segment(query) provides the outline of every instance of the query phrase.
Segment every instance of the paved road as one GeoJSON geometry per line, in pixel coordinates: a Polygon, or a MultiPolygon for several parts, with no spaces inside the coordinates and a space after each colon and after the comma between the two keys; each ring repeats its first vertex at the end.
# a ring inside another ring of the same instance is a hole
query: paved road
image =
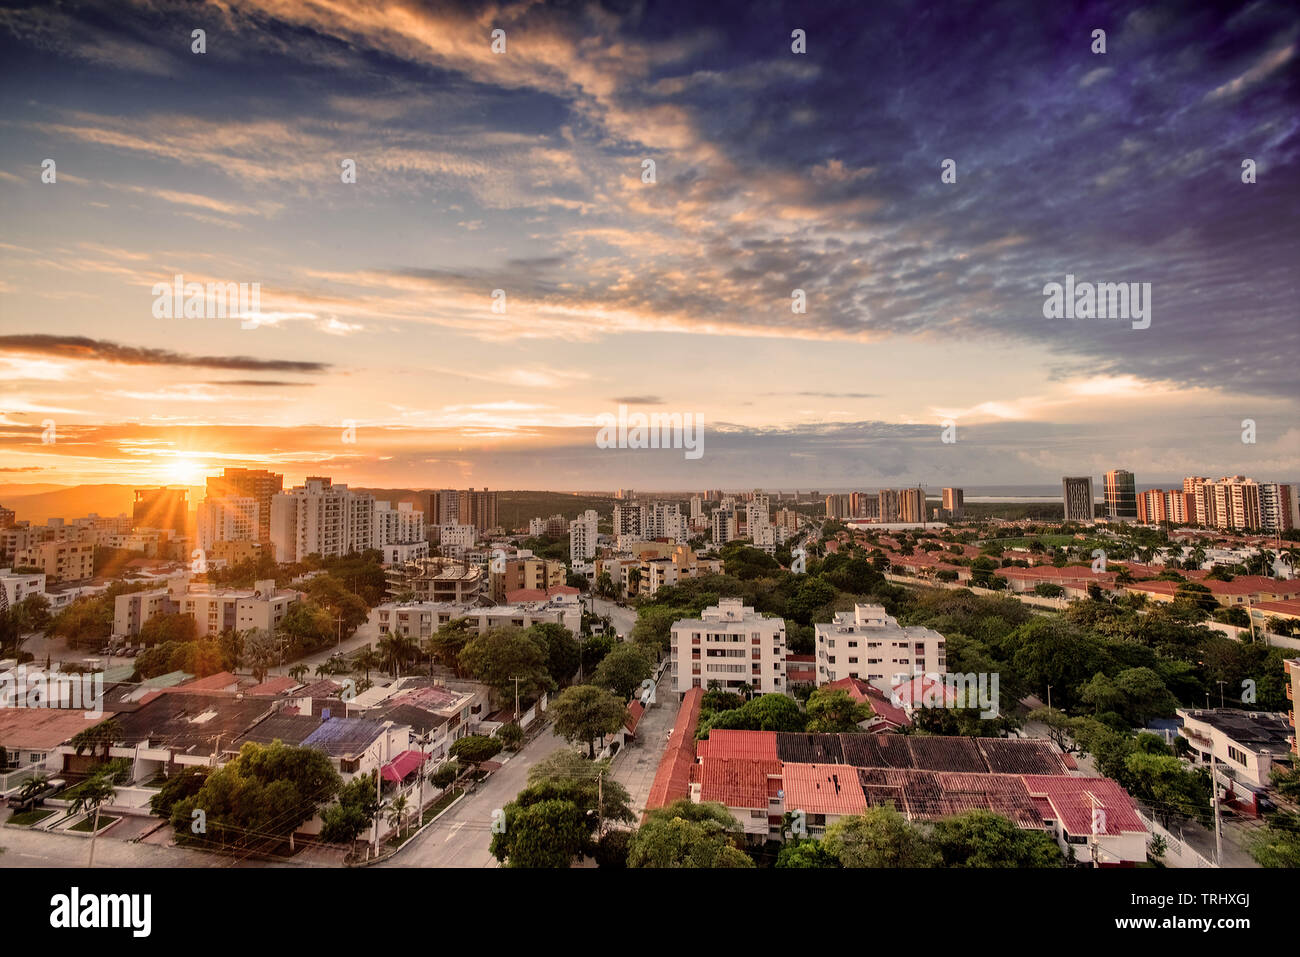
{"type": "MultiPolygon", "coordinates": [[[[0,829],[0,867],[86,867],[89,853],[89,839],[55,832],[38,832],[6,827],[0,829]]],[[[232,861],[228,858],[193,850],[142,843],[128,843],[102,834],[95,844],[95,868],[133,867],[232,867],[232,861]]]]}
{"type": "Polygon", "coordinates": [[[527,786],[527,771],[539,760],[569,745],[549,727],[495,772],[390,860],[374,866],[407,867],[496,867],[498,863],[489,851],[493,810],[502,808],[527,786]]]}
{"type": "Polygon", "coordinates": [[[654,777],[666,746],[668,734],[676,720],[681,705],[672,689],[670,669],[666,669],[656,689],[656,702],[643,716],[637,727],[636,740],[615,757],[612,767],[612,777],[626,787],[629,793],[633,810],[639,815],[645,808],[654,777]]]}

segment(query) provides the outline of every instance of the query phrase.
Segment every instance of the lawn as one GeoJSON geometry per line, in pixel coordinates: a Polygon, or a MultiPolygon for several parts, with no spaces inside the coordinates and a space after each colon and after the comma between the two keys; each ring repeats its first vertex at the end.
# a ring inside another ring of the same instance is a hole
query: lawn
{"type": "MultiPolygon", "coordinates": [[[[69,830],[85,833],[91,832],[93,828],[93,815],[89,815],[78,823],[72,826],[69,830]]],[[[101,813],[100,818],[100,825],[99,829],[102,830],[118,819],[117,815],[101,813]]]]}
{"type": "Polygon", "coordinates": [[[7,823],[22,826],[32,826],[49,817],[56,812],[50,809],[35,809],[31,811],[20,813],[16,813],[10,816],[7,823]]]}

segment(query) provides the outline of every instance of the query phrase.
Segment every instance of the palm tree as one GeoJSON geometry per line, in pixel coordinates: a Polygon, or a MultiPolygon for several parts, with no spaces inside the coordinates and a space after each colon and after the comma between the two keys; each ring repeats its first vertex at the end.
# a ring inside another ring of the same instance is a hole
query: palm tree
{"type": "Polygon", "coordinates": [[[315,670],[315,673],[318,678],[328,677],[334,674],[334,668],[328,661],[318,664],[315,670]]]}
{"type": "Polygon", "coordinates": [[[99,828],[100,810],[102,805],[111,802],[115,794],[115,786],[108,776],[97,775],[82,782],[77,789],[77,797],[71,808],[72,814],[86,813],[88,818],[93,811],[93,821],[88,866],[93,868],[95,845],[99,828]]]}
{"type": "Polygon", "coordinates": [[[407,797],[404,795],[396,798],[389,804],[387,818],[390,825],[397,829],[399,836],[400,836],[401,827],[404,820],[407,807],[407,797]]]}
{"type": "Polygon", "coordinates": [[[378,655],[375,650],[367,646],[354,656],[353,661],[354,670],[362,670],[364,679],[369,680],[369,671],[380,667],[381,662],[378,655]]]}
{"type": "Polygon", "coordinates": [[[394,632],[390,632],[379,640],[378,649],[384,668],[396,677],[399,673],[401,668],[411,657],[413,650],[417,649],[416,643],[410,636],[394,632]]]}
{"type": "Polygon", "coordinates": [[[34,803],[35,798],[47,788],[49,783],[49,775],[38,774],[24,782],[17,795],[19,806],[25,806],[30,802],[34,803]]]}
{"type": "Polygon", "coordinates": [[[298,681],[308,674],[310,670],[306,664],[299,663],[288,669],[288,675],[298,681]]]}
{"type": "Polygon", "coordinates": [[[89,749],[92,759],[98,750],[102,745],[105,759],[109,758],[109,751],[112,745],[122,738],[123,732],[120,722],[115,718],[109,718],[89,728],[84,729],[70,739],[70,743],[74,746],[76,755],[80,756],[85,751],[89,749]]]}

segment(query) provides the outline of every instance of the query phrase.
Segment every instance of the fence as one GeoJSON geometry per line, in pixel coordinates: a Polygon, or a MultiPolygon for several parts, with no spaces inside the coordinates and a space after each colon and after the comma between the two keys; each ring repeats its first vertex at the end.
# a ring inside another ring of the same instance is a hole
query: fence
{"type": "Polygon", "coordinates": [[[1140,817],[1152,833],[1164,839],[1166,843],[1166,851],[1161,859],[1168,867],[1179,868],[1214,868],[1219,866],[1199,853],[1182,839],[1176,836],[1143,811],[1138,810],[1140,817]]]}

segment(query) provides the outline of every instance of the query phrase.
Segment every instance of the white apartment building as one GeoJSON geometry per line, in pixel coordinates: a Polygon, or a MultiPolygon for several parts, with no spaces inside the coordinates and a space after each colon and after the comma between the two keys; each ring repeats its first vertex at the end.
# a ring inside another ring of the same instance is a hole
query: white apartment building
{"type": "Polygon", "coordinates": [[[15,574],[10,568],[2,568],[0,572],[0,610],[13,607],[32,594],[41,594],[45,593],[46,575],[42,572],[21,573],[15,574]]]}
{"type": "Polygon", "coordinates": [[[869,681],[892,678],[897,675],[942,674],[947,672],[944,636],[933,630],[920,626],[901,626],[878,604],[857,604],[852,612],[838,612],[831,623],[815,624],[817,673],[816,684],[821,685],[850,677],[869,681]]]}
{"type": "Polygon", "coordinates": [[[308,555],[340,556],[373,548],[375,501],[371,494],[351,491],[346,485],[334,485],[329,478],[309,477],[304,485],[272,496],[270,534],[277,562],[295,562],[308,555]]]}
{"type": "Polygon", "coordinates": [[[464,525],[457,523],[451,523],[440,526],[439,541],[439,547],[443,557],[463,559],[467,551],[475,545],[478,535],[477,528],[472,525],[464,525]]]}
{"type": "Polygon", "coordinates": [[[697,495],[691,498],[689,506],[690,510],[690,519],[692,523],[702,520],[704,516],[704,500],[701,496],[697,495]]]}
{"type": "Polygon", "coordinates": [[[711,512],[711,536],[714,544],[721,545],[738,538],[738,519],[734,507],[728,504],[720,506],[711,512]]]}
{"type": "Polygon", "coordinates": [[[469,619],[473,631],[480,636],[495,628],[526,628],[539,623],[560,624],[576,634],[581,628],[581,605],[576,596],[562,595],[543,601],[483,607],[451,602],[386,602],[370,610],[368,621],[382,635],[394,633],[421,639],[429,637],[450,621],[461,618],[469,619]]]}
{"type": "Polygon", "coordinates": [[[259,506],[256,498],[230,496],[228,497],[207,498],[198,506],[196,528],[197,546],[206,552],[211,550],[217,541],[256,541],[259,533],[259,506]]]}
{"type": "Polygon", "coordinates": [[[239,632],[254,628],[272,631],[301,595],[294,589],[277,589],[274,580],[257,581],[252,588],[222,588],[199,582],[192,582],[182,575],[169,580],[168,587],[118,595],[114,603],[114,637],[135,637],[150,618],[159,613],[184,613],[194,618],[198,638],[214,636],[227,631],[239,632]]]}
{"type": "Polygon", "coordinates": [[[665,538],[680,541],[686,538],[686,522],[681,512],[680,505],[676,503],[654,502],[645,512],[645,537],[651,539],[665,538]]]}
{"type": "Polygon", "coordinates": [[[646,536],[646,517],[644,507],[638,502],[621,502],[614,506],[612,519],[613,525],[612,532],[615,538],[625,537],[631,540],[643,540],[646,536]]]}
{"type": "MultiPolygon", "coordinates": [[[[417,543],[427,543],[426,524],[424,512],[416,509],[411,502],[400,502],[395,509],[389,501],[376,501],[373,522],[373,548],[385,551],[388,546],[405,545],[417,543]]],[[[423,554],[427,555],[427,546],[423,554]]]]}
{"type": "Polygon", "coordinates": [[[718,605],[703,610],[699,619],[681,619],[672,625],[672,671],[675,689],[680,695],[694,687],[708,688],[714,682],[727,691],[749,686],[759,693],[785,692],[786,688],[785,663],[786,652],[785,625],[783,618],[769,618],[758,614],[739,599],[721,599],[718,605]]]}
{"type": "Polygon", "coordinates": [[[589,562],[595,557],[597,547],[599,515],[595,510],[588,509],[580,516],[569,523],[570,543],[570,559],[573,564],[589,562]]]}

